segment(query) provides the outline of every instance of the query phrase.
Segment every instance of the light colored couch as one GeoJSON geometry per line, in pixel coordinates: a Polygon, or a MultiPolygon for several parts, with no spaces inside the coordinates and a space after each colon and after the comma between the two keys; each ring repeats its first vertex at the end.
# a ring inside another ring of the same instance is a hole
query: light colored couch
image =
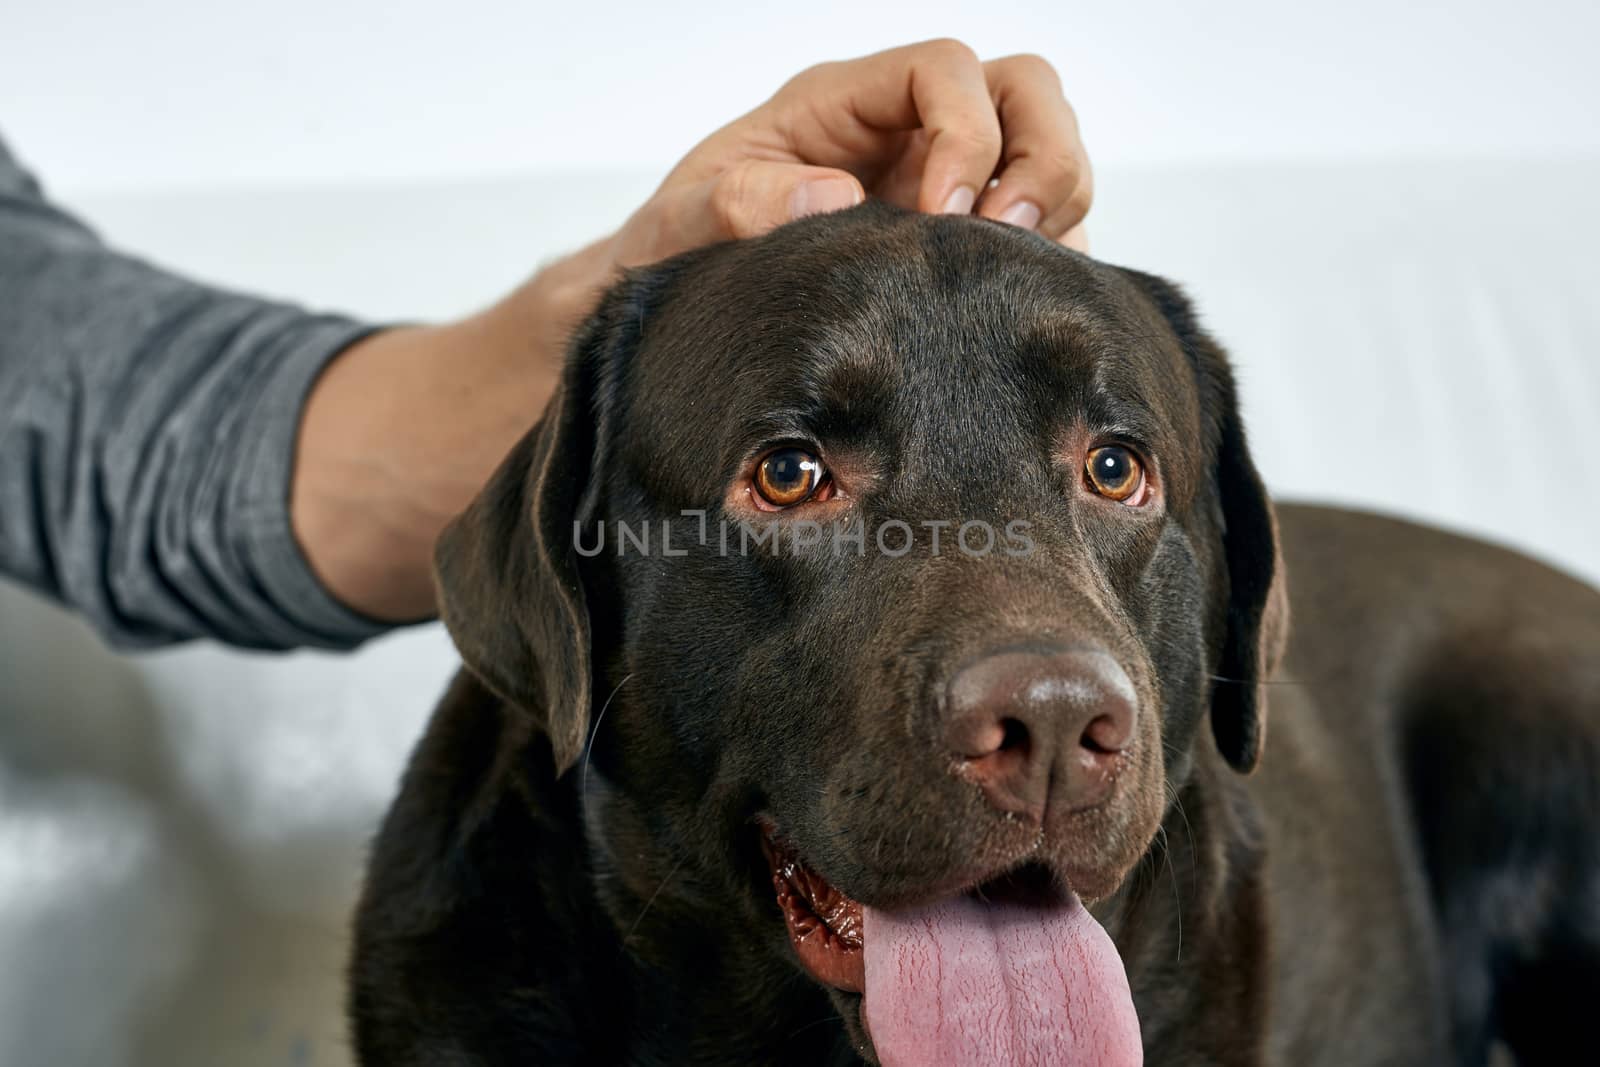
{"type": "MultiPolygon", "coordinates": [[[[391,796],[401,763],[456,662],[437,626],[397,633],[353,655],[243,655],[201,645],[123,660],[104,651],[79,623],[13,588],[0,588],[0,1064],[335,1065],[346,1061],[340,1007],[346,915],[357,886],[365,843],[391,796]]],[[[1396,163],[1102,172],[1092,230],[1096,255],[1184,281],[1239,363],[1256,458],[1279,495],[1353,503],[1413,515],[1517,545],[1600,583],[1600,210],[1600,162],[1396,163]]],[[[386,319],[417,319],[460,312],[505,290],[541,259],[613,225],[651,186],[644,175],[595,175],[413,188],[357,188],[103,199],[79,205],[118,243],[207,278],[386,319]]]]}

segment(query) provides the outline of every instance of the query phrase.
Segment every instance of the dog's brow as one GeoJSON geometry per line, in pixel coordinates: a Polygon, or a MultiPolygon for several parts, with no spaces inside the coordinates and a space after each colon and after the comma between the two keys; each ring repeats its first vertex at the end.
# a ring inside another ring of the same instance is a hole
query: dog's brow
{"type": "Polygon", "coordinates": [[[740,436],[745,447],[783,441],[798,441],[809,440],[820,437],[806,410],[793,407],[773,408],[754,412],[740,424],[740,436]]]}
{"type": "Polygon", "coordinates": [[[882,421],[891,396],[886,369],[880,361],[865,356],[836,361],[824,366],[806,397],[809,417],[819,433],[836,439],[860,437],[882,421]]]}
{"type": "Polygon", "coordinates": [[[1094,388],[1088,397],[1084,414],[1092,429],[1129,439],[1133,443],[1151,446],[1163,436],[1163,425],[1156,413],[1124,390],[1105,388],[1094,388]]]}
{"type": "Polygon", "coordinates": [[[860,440],[883,422],[892,394],[884,361],[862,353],[815,353],[797,359],[790,387],[782,395],[763,397],[769,405],[752,413],[742,427],[746,442],[764,442],[788,439],[812,439],[820,441],[860,440]]]}

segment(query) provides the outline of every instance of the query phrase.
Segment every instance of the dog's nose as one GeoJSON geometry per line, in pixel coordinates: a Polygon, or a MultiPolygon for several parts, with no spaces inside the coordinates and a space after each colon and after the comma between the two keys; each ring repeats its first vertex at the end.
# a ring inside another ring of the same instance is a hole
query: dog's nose
{"type": "Polygon", "coordinates": [[[1046,653],[1010,650],[987,655],[960,670],[948,683],[946,744],[956,757],[958,773],[977,783],[993,807],[1041,823],[1048,805],[1080,810],[1105,800],[1114,782],[1116,762],[1133,738],[1136,695],[1127,674],[1109,654],[1096,650],[1072,650],[1046,653]]]}

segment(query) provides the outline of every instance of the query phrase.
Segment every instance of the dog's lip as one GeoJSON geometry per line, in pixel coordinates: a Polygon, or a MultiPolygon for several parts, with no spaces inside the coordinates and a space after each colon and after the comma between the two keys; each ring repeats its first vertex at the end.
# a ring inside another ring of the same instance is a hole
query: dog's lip
{"type": "Polygon", "coordinates": [[[760,821],[762,849],[771,871],[772,883],[792,946],[805,970],[820,983],[850,993],[863,993],[865,986],[864,942],[862,933],[863,915],[861,904],[807,867],[769,818],[760,821]]]}
{"type": "MultiPolygon", "coordinates": [[[[819,983],[844,992],[862,995],[865,985],[863,904],[809,867],[793,844],[767,815],[757,817],[761,847],[771,874],[771,882],[793,948],[803,968],[819,983]]],[[[920,887],[914,899],[887,901],[883,904],[891,908],[968,893],[987,899],[1017,899],[1040,903],[1060,903],[1074,895],[1069,877],[1041,863],[1024,861],[955,874],[920,887]]]]}

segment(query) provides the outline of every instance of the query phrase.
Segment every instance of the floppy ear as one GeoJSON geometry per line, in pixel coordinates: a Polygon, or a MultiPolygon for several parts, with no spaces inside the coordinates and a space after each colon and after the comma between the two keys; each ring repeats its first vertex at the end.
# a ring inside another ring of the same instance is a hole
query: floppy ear
{"type": "Polygon", "coordinates": [[[1185,348],[1195,372],[1211,458],[1223,552],[1225,608],[1220,653],[1212,688],[1211,721],[1213,735],[1221,755],[1236,771],[1249,772],[1255,768],[1264,746],[1267,704],[1265,683],[1281,659],[1288,637],[1288,600],[1275,513],[1249,452],[1231,368],[1222,348],[1201,329],[1191,304],[1177,287],[1154,276],[1125,271],[1157,306],[1185,348]]]}
{"type": "Polygon", "coordinates": [[[1288,638],[1289,607],[1275,514],[1264,486],[1249,455],[1231,373],[1223,362],[1214,400],[1221,406],[1215,472],[1222,513],[1223,548],[1228,580],[1228,603],[1224,638],[1212,695],[1211,727],[1220,752],[1234,769],[1245,773],[1255,768],[1264,746],[1268,697],[1265,683],[1280,663],[1288,638]]]}
{"type": "Polygon", "coordinates": [[[467,667],[496,694],[533,715],[536,726],[549,736],[558,775],[574,765],[585,744],[591,705],[592,652],[590,614],[576,555],[575,529],[594,518],[617,381],[638,340],[644,316],[645,279],[638,275],[616,286],[575,336],[560,384],[541,421],[514,447],[470,506],[446,527],[435,548],[435,575],[441,616],[467,667]]]}

